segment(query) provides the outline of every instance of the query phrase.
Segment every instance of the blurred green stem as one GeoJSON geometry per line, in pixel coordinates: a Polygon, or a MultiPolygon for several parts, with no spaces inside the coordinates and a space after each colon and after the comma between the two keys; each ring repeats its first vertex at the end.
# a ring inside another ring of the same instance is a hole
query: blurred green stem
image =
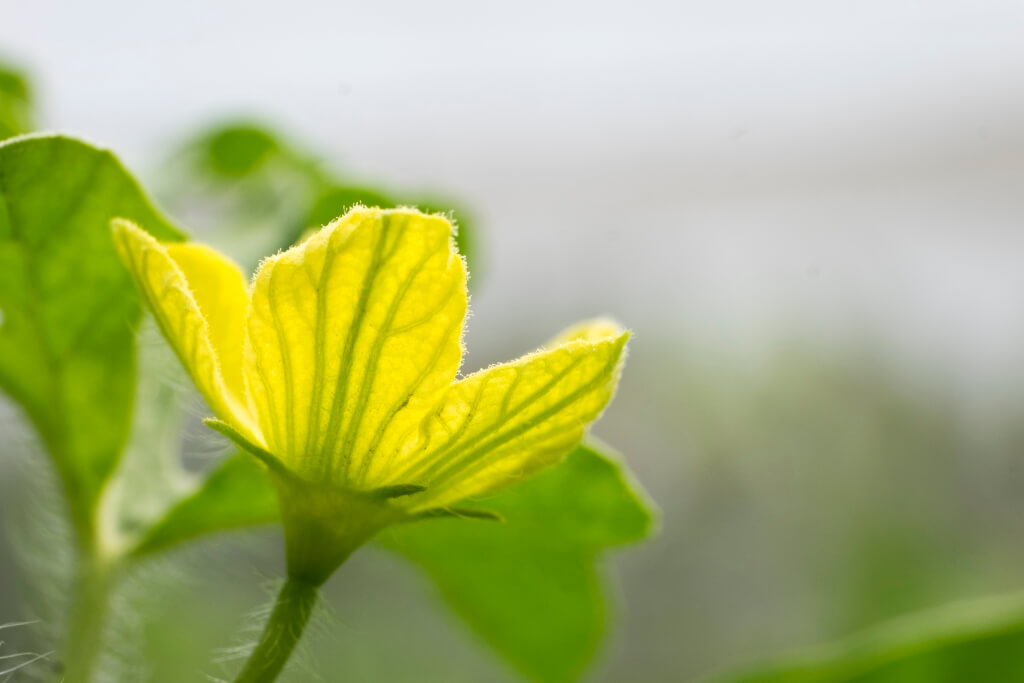
{"type": "Polygon", "coordinates": [[[253,652],[242,671],[236,679],[236,683],[272,683],[283,669],[302,634],[318,598],[318,586],[291,576],[282,587],[268,621],[253,652]]]}
{"type": "Polygon", "coordinates": [[[112,568],[90,554],[84,554],[80,559],[70,607],[69,628],[66,640],[62,674],[59,679],[66,683],[88,683],[92,678],[99,660],[108,612],[111,586],[113,581],[112,568]]]}

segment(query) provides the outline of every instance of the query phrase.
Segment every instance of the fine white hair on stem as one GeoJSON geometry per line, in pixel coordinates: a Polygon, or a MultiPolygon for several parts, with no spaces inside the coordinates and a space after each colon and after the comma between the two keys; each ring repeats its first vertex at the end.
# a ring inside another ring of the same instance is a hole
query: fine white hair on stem
{"type": "MultiPolygon", "coordinates": [[[[10,675],[31,665],[41,660],[45,660],[53,654],[53,650],[48,652],[36,654],[29,659],[8,668],[0,670],[0,676],[10,675]]],[[[12,657],[18,655],[9,655],[12,657]]],[[[4,657],[0,657],[0,659],[4,659],[4,657]]]]}
{"type": "MultiPolygon", "coordinates": [[[[237,644],[216,649],[213,662],[222,668],[224,678],[207,674],[207,679],[212,682],[232,680],[239,665],[251,656],[274,609],[279,594],[285,581],[279,578],[262,577],[262,588],[265,598],[259,605],[246,613],[235,640],[237,644]]],[[[314,682],[324,681],[312,661],[310,644],[304,638],[296,645],[288,661],[287,669],[280,680],[298,680],[314,682]]],[[[323,600],[317,600],[309,624],[317,631],[318,618],[323,614],[323,600]]]]}
{"type": "Polygon", "coordinates": [[[73,537],[67,520],[61,513],[62,506],[56,474],[37,439],[24,426],[11,430],[9,467],[12,475],[7,481],[17,481],[17,486],[3,492],[1,515],[17,570],[23,578],[19,602],[26,619],[0,625],[0,629],[9,633],[13,629],[20,629],[18,641],[32,644],[21,646],[38,651],[30,658],[17,663],[17,668],[3,674],[10,676],[30,665],[49,659],[50,650],[63,636],[69,596],[67,588],[71,579],[73,537]]]}

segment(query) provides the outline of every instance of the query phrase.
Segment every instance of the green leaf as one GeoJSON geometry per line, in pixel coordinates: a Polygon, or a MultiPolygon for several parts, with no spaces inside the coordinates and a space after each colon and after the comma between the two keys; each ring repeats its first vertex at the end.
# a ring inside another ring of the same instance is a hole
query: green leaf
{"type": "Polygon", "coordinates": [[[280,145],[275,137],[267,130],[255,124],[238,123],[215,128],[199,141],[198,145],[206,168],[213,174],[229,178],[239,178],[254,173],[272,156],[279,151],[280,145]]]}
{"type": "Polygon", "coordinates": [[[191,539],[213,532],[271,523],[279,520],[276,495],[265,472],[254,458],[245,453],[238,453],[226,459],[189,495],[185,496],[169,509],[162,519],[152,526],[135,548],[134,555],[140,556],[163,550],[191,539]]]}
{"type": "Polygon", "coordinates": [[[542,681],[568,681],[577,679],[590,663],[602,639],[607,621],[607,588],[600,562],[603,549],[645,538],[652,526],[650,504],[627,478],[619,464],[592,446],[579,446],[560,465],[527,480],[513,488],[476,502],[506,520],[498,523],[444,517],[396,527],[383,531],[378,542],[420,566],[434,582],[445,599],[487,642],[531,679],[542,681]]]}
{"type": "Polygon", "coordinates": [[[325,225],[346,212],[352,205],[361,204],[368,206],[378,206],[382,208],[393,208],[397,206],[394,199],[373,188],[365,187],[335,185],[323,189],[315,199],[304,222],[304,228],[325,225]]]}
{"type": "Polygon", "coordinates": [[[21,73],[9,65],[0,64],[0,140],[31,131],[34,127],[32,93],[30,85],[26,77],[21,73]]]}
{"type": "Polygon", "coordinates": [[[716,678],[721,683],[960,683],[967,681],[1018,681],[1024,679],[1024,593],[955,604],[889,622],[841,643],[744,673],[716,678]]]}
{"type": "Polygon", "coordinates": [[[336,173],[310,150],[289,140],[274,129],[248,120],[222,122],[195,136],[183,146],[177,158],[182,162],[178,181],[170,190],[171,199],[194,195],[196,187],[216,192],[217,197],[209,202],[220,209],[216,219],[219,228],[229,224],[246,227],[250,234],[270,218],[278,235],[274,247],[286,248],[297,242],[307,230],[327,224],[357,204],[379,208],[415,207],[427,213],[445,213],[457,226],[456,243],[472,269],[476,264],[475,220],[465,209],[439,196],[422,196],[353,182],[347,174],[336,173]],[[227,195],[235,196],[236,201],[224,203],[227,195]]]}
{"type": "Polygon", "coordinates": [[[132,177],[110,153],[62,136],[27,136],[0,143],[0,386],[23,407],[38,431],[58,470],[71,510],[73,523],[83,540],[91,538],[97,498],[119,459],[129,433],[135,380],[135,331],[142,312],[129,276],[116,255],[108,227],[111,217],[124,216],[144,223],[164,240],[180,240],[181,234],[156,212],[132,177]]]}

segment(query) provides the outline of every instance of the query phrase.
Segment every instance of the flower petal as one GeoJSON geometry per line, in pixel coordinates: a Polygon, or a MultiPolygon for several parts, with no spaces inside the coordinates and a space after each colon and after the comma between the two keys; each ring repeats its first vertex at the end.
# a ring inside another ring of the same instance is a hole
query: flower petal
{"type": "Polygon", "coordinates": [[[250,313],[247,320],[246,377],[258,419],[269,449],[303,478],[354,488],[364,488],[383,433],[418,423],[454,380],[462,356],[461,335],[467,304],[465,267],[453,245],[451,224],[441,216],[429,216],[407,209],[385,210],[356,208],[299,245],[263,262],[254,280],[250,313]]]}
{"type": "Polygon", "coordinates": [[[415,509],[440,507],[514,483],[530,473],[556,462],[579,441],[587,424],[597,418],[614,393],[629,333],[603,326],[603,335],[571,333],[570,341],[473,374],[452,385],[438,408],[422,423],[419,434],[398,450],[392,461],[381,461],[381,471],[394,480],[427,486],[426,492],[409,499],[415,509]]]}
{"type": "Polygon", "coordinates": [[[116,218],[112,223],[114,241],[121,257],[163,333],[214,413],[237,427],[251,440],[261,442],[248,406],[241,368],[245,313],[248,306],[248,296],[245,278],[235,264],[211,248],[197,244],[163,244],[130,221],[116,218]]]}
{"type": "Polygon", "coordinates": [[[217,356],[222,377],[233,399],[241,405],[247,405],[246,393],[243,372],[243,351],[245,318],[249,303],[248,284],[240,268],[217,251],[205,245],[196,243],[177,243],[165,245],[168,254],[181,270],[208,326],[211,343],[217,356]]]}

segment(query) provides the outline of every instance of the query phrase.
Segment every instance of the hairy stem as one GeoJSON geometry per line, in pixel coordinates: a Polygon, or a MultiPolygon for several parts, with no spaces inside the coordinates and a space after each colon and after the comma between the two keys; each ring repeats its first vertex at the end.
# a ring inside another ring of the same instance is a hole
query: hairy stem
{"type": "Polygon", "coordinates": [[[318,587],[309,582],[291,576],[282,587],[268,621],[253,652],[242,671],[236,679],[235,683],[272,683],[284,668],[308,621],[318,598],[318,587]]]}
{"type": "Polygon", "coordinates": [[[64,646],[65,650],[61,680],[65,683],[87,683],[93,678],[102,648],[102,642],[108,615],[110,595],[113,579],[111,568],[89,556],[84,556],[80,559],[70,606],[69,628],[64,646]]]}

